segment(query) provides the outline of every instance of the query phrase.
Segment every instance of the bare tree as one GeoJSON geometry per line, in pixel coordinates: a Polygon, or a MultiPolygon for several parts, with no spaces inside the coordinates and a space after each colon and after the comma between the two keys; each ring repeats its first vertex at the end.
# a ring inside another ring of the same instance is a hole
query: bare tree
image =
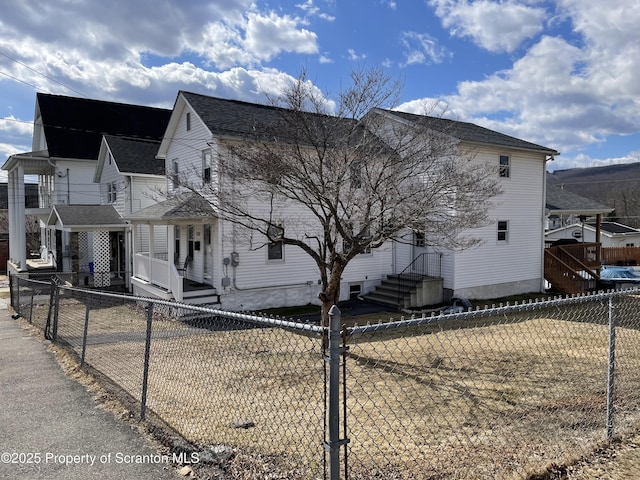
{"type": "Polygon", "coordinates": [[[377,248],[389,241],[404,242],[411,230],[420,232],[434,244],[449,248],[466,248],[479,241],[464,232],[487,223],[487,212],[490,199],[499,192],[496,170],[474,163],[474,152],[461,150],[454,131],[435,131],[429,123],[429,117],[391,118],[387,109],[394,106],[400,87],[378,69],[351,73],[352,84],[339,95],[334,114],[303,73],[274,104],[274,116],[269,122],[254,125],[252,138],[225,141],[226,153],[221,154],[217,181],[204,195],[213,205],[219,217],[267,240],[267,244],[298,246],[314,260],[320,275],[323,322],[327,321],[329,308],[339,300],[341,276],[349,263],[359,254],[377,248]]]}

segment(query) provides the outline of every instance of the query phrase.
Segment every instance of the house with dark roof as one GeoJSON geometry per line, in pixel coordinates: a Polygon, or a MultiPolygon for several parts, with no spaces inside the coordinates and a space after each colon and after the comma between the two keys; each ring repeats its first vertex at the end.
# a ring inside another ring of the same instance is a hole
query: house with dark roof
{"type": "MultiPolygon", "coordinates": [[[[29,268],[26,257],[24,219],[25,214],[37,214],[41,223],[41,262],[31,268],[49,264],[58,271],[80,273],[99,269],[106,280],[113,246],[109,243],[114,239],[107,233],[114,229],[127,230],[123,222],[113,222],[113,207],[93,209],[102,204],[101,184],[93,182],[104,136],[127,137],[140,142],[157,142],[164,134],[171,112],[165,109],[88,99],[38,93],[36,97],[32,151],[10,156],[2,167],[8,174],[10,238],[10,270],[20,272],[29,268]],[[19,199],[24,197],[25,175],[38,175],[38,208],[27,208],[19,199]],[[102,226],[95,223],[97,219],[104,220],[102,226]]],[[[123,164],[128,161],[123,156],[118,157],[123,164]]]]}
{"type": "Polygon", "coordinates": [[[546,232],[545,239],[547,243],[552,243],[558,240],[568,240],[572,239],[582,243],[593,243],[597,242],[601,243],[602,247],[640,247],[640,230],[615,222],[609,222],[605,221],[600,223],[600,239],[596,238],[597,233],[596,224],[591,222],[576,223],[546,232]]]}
{"type": "Polygon", "coordinates": [[[547,182],[546,198],[547,228],[548,231],[564,227],[578,223],[581,219],[594,218],[611,213],[614,209],[595,201],[573,193],[556,185],[551,184],[547,182]]]}
{"type": "MultiPolygon", "coordinates": [[[[200,194],[223,174],[218,168],[220,159],[234,156],[231,144],[237,146],[261,134],[261,126],[273,124],[279,117],[278,108],[180,91],[177,96],[172,115],[158,151],[158,158],[165,161],[169,199],[129,215],[135,237],[152,238],[164,231],[167,239],[134,246],[133,289],[135,294],[194,302],[219,303],[226,309],[251,309],[317,303],[318,273],[312,259],[297,247],[282,245],[276,249],[255,247],[270,243],[256,234],[242,236],[232,224],[217,218],[215,208],[200,194]],[[184,287],[189,283],[203,287],[201,298],[187,296],[184,287]]],[[[402,273],[421,256],[434,255],[441,259],[441,267],[436,276],[441,277],[439,301],[455,296],[486,298],[541,291],[544,287],[543,266],[546,162],[559,153],[555,150],[468,123],[375,109],[368,114],[379,116],[386,122],[410,122],[449,137],[463,151],[474,151],[476,163],[495,165],[495,175],[504,191],[490,207],[491,225],[473,232],[484,240],[479,247],[461,252],[432,247],[419,232],[408,232],[404,242],[389,242],[355,258],[343,274],[340,298],[344,300],[356,295],[371,295],[372,300],[385,302],[384,295],[375,296],[390,276],[402,273]]],[[[284,219],[296,217],[296,211],[281,215],[284,219]]]]}

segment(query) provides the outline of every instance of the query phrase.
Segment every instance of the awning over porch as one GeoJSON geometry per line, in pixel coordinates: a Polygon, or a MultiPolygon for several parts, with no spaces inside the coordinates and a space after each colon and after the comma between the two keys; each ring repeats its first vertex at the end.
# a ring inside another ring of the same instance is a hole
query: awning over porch
{"type": "Polygon", "coordinates": [[[60,229],[68,231],[83,231],[99,229],[102,230],[123,230],[127,225],[126,221],[121,217],[112,205],[56,205],[52,209],[47,222],[48,225],[55,225],[59,222],[60,229]]]}
{"type": "Polygon", "coordinates": [[[215,216],[215,211],[209,202],[196,192],[190,192],[174,196],[166,200],[134,212],[126,217],[134,223],[151,223],[166,224],[172,221],[203,220],[215,216]]]}

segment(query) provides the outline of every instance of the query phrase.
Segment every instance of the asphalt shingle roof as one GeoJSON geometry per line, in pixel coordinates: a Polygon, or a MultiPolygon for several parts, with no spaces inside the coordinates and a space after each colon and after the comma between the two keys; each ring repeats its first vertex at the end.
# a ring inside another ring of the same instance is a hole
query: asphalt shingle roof
{"type": "Polygon", "coordinates": [[[420,115],[397,111],[383,110],[388,113],[412,122],[418,122],[427,128],[453,136],[461,140],[476,143],[500,146],[523,150],[538,151],[550,155],[558,155],[559,153],[553,149],[523,140],[470,123],[441,118],[420,115]]]}
{"type": "Polygon", "coordinates": [[[177,195],[168,199],[137,211],[126,217],[132,220],[148,221],[161,220],[201,218],[207,218],[215,215],[215,212],[210,203],[200,195],[194,192],[190,192],[177,195]]]}
{"type": "Polygon", "coordinates": [[[89,99],[38,93],[37,100],[43,123],[48,150],[50,157],[89,159],[97,160],[99,152],[102,136],[108,134],[160,140],[164,134],[171,114],[171,110],[89,99]]]}
{"type": "Polygon", "coordinates": [[[560,212],[571,212],[588,214],[589,213],[608,213],[614,209],[607,206],[560,188],[547,182],[546,201],[546,208],[551,211],[560,212]]]}
{"type": "MultiPolygon", "coordinates": [[[[640,233],[640,231],[636,229],[629,227],[625,225],[614,222],[601,222],[601,230],[613,234],[625,234],[627,233],[636,234],[640,233]]],[[[589,225],[595,227],[595,224],[589,222],[589,225]]]]}
{"type": "Polygon", "coordinates": [[[116,226],[121,225],[125,227],[126,223],[121,217],[112,205],[56,205],[53,209],[52,215],[55,214],[65,228],[78,227],[105,226],[116,226]]]}
{"type": "Polygon", "coordinates": [[[149,140],[126,137],[121,137],[109,135],[105,135],[105,139],[108,144],[118,168],[121,173],[165,175],[165,166],[164,161],[155,158],[160,144],[160,140],[149,140]]]}
{"type": "Polygon", "coordinates": [[[322,139],[333,138],[343,141],[348,138],[356,138],[362,132],[362,128],[358,126],[359,122],[353,119],[306,112],[296,112],[282,108],[272,106],[225,99],[182,91],[182,95],[213,134],[245,137],[267,135],[271,137],[275,136],[284,141],[290,140],[296,135],[303,143],[306,138],[303,129],[297,129],[295,122],[303,118],[307,126],[314,129],[327,129],[316,138],[322,139]],[[332,132],[328,136],[325,132],[332,132]]]}

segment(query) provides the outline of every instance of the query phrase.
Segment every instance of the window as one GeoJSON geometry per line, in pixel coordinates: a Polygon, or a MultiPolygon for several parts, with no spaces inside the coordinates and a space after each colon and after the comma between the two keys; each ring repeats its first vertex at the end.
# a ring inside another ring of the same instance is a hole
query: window
{"type": "Polygon", "coordinates": [[[176,265],[179,261],[180,255],[181,254],[180,247],[180,239],[181,233],[180,226],[175,224],[174,229],[174,262],[176,265]]]}
{"type": "Polygon", "coordinates": [[[276,241],[270,241],[275,240],[283,238],[284,233],[284,228],[280,225],[270,225],[268,228],[268,239],[270,240],[268,244],[267,249],[268,260],[283,260],[283,243],[276,241]]]}
{"type": "Polygon", "coordinates": [[[192,113],[188,112],[186,114],[186,130],[189,131],[191,130],[191,114],[192,113]]]}
{"type": "Polygon", "coordinates": [[[117,199],[117,186],[116,182],[112,182],[108,184],[107,185],[107,202],[110,203],[115,203],[117,199]]]}
{"type": "Polygon", "coordinates": [[[414,231],[414,245],[417,247],[425,247],[426,245],[425,236],[424,232],[416,231],[414,231]]]}
{"type": "Polygon", "coordinates": [[[202,155],[202,161],[203,165],[202,176],[204,183],[211,183],[211,150],[207,149],[208,150],[203,150],[202,155]]]}
{"type": "Polygon", "coordinates": [[[172,183],[173,189],[177,189],[178,187],[178,181],[179,169],[178,160],[176,159],[177,160],[173,160],[172,167],[172,183]]]}
{"type": "Polygon", "coordinates": [[[510,157],[506,155],[500,155],[499,160],[499,176],[505,178],[509,178],[510,176],[510,157]]]}
{"type": "Polygon", "coordinates": [[[351,163],[350,168],[350,180],[351,188],[357,189],[362,187],[362,161],[356,160],[351,163]]]}
{"type": "Polygon", "coordinates": [[[498,221],[497,224],[497,238],[498,242],[503,243],[507,243],[508,241],[508,221],[498,221]]]}

